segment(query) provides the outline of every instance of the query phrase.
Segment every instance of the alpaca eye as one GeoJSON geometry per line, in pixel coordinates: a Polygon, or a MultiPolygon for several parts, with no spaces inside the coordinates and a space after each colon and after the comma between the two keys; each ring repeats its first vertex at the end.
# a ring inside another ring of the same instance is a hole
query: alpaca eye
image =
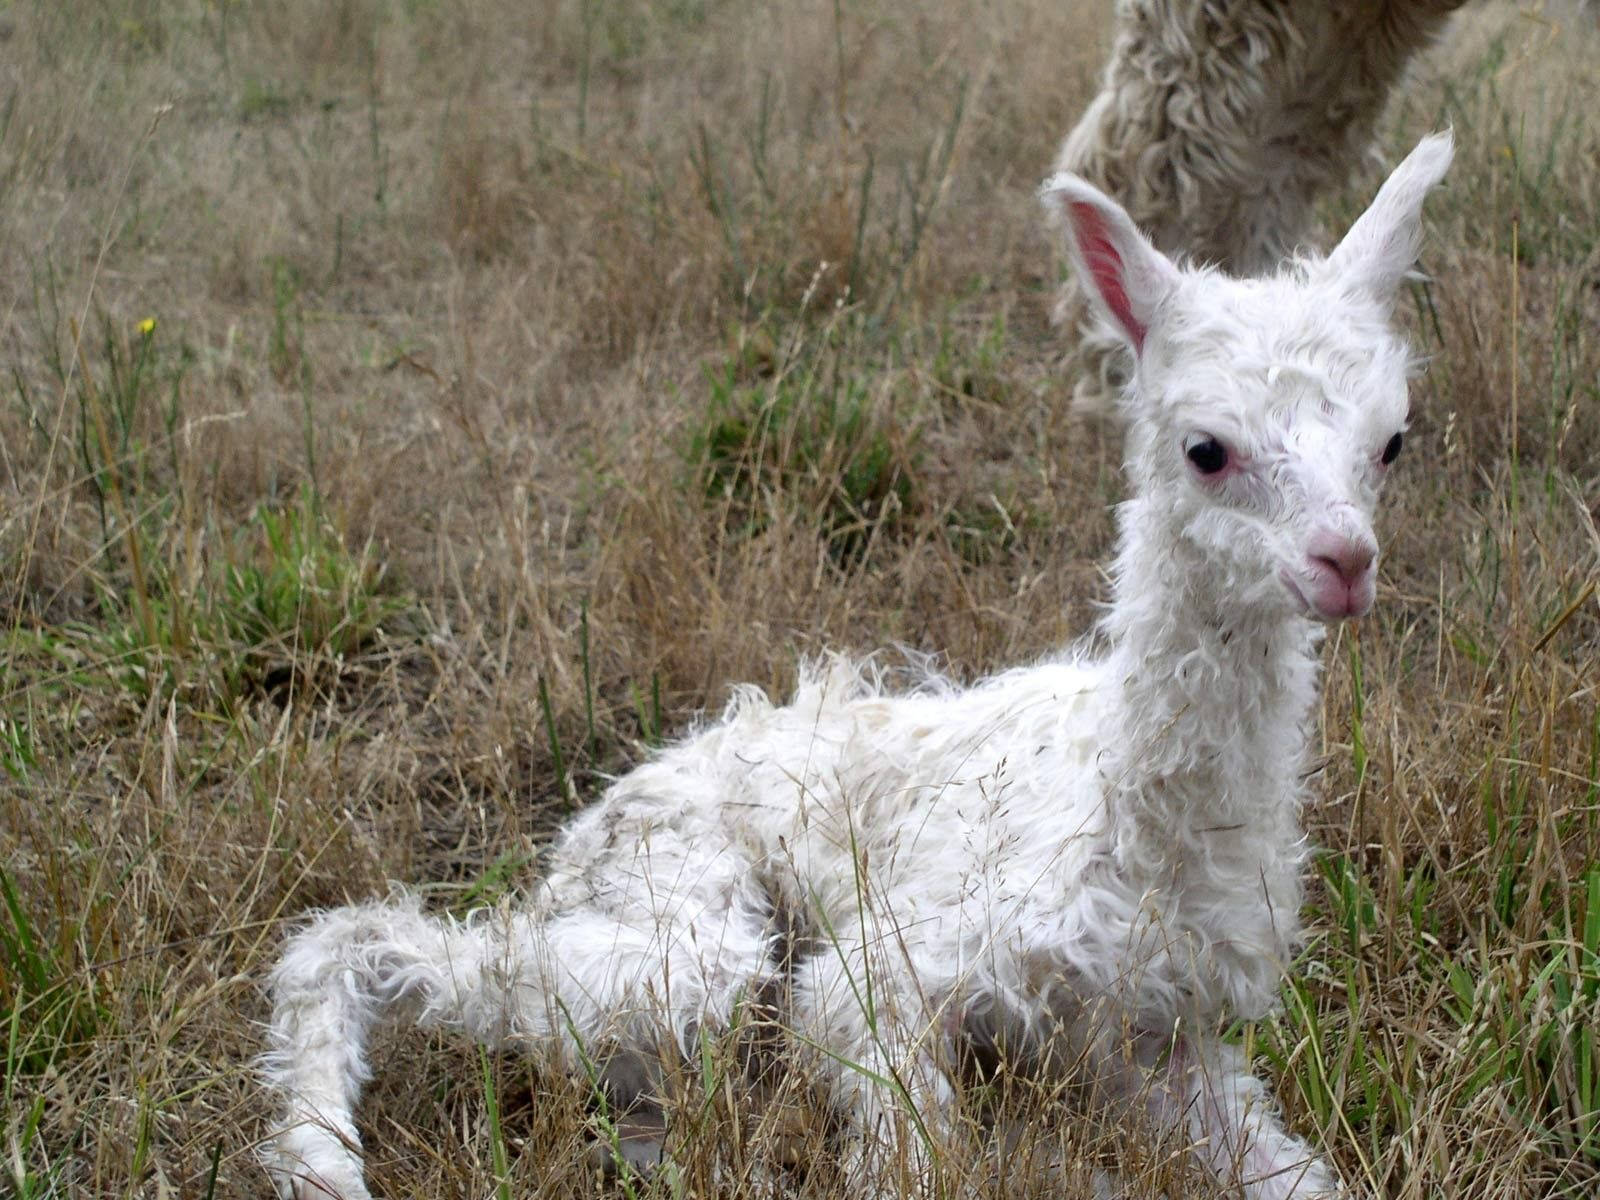
{"type": "Polygon", "coordinates": [[[1224,469],[1228,462],[1228,453],[1225,447],[1213,437],[1200,435],[1185,445],[1185,455],[1202,475],[1213,475],[1224,469]]]}
{"type": "Polygon", "coordinates": [[[1380,462],[1386,466],[1394,462],[1400,454],[1403,443],[1402,433],[1396,432],[1388,442],[1381,456],[1380,462]]]}

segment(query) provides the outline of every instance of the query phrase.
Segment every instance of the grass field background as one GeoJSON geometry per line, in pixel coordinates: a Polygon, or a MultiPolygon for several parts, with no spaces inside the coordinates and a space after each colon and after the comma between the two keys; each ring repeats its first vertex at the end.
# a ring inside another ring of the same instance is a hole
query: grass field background
{"type": "MultiPolygon", "coordinates": [[[[1039,0],[569,0],[40,3],[0,3],[0,510],[0,1191],[20,1197],[266,1196],[254,1151],[268,1116],[249,1064],[262,1045],[263,980],[290,917],[405,882],[448,911],[506,899],[536,876],[538,848],[566,812],[749,679],[781,693],[804,654],[905,645],[967,679],[1063,645],[1094,620],[1120,481],[1117,434],[1070,418],[1068,348],[1047,319],[1060,269],[1033,197],[1058,142],[1092,94],[1109,33],[1108,5],[1039,0]]],[[[1600,36],[1591,10],[1474,6],[1386,119],[1380,146],[1391,163],[1424,131],[1453,124],[1460,148],[1447,188],[1430,200],[1425,269],[1402,314],[1430,360],[1385,508],[1378,611],[1330,639],[1311,830],[1319,856],[1306,953],[1277,1019],[1234,1032],[1257,1053],[1293,1125],[1327,1147],[1361,1197],[1580,1197],[1600,1190],[1600,395],[1600,36]]],[[[749,1106],[708,1058],[675,1115],[673,1170],[600,1184],[592,1146],[607,1130],[581,1083],[436,1037],[385,1037],[363,1114],[375,1191],[397,1196],[842,1194],[838,1179],[771,1164],[821,1154],[794,1105],[749,1106]]],[[[953,1186],[981,1195],[1082,1195],[1104,1131],[1042,1098],[1020,1098],[997,1156],[984,1132],[941,1150],[953,1186]]],[[[1114,1130],[1133,1195],[1208,1195],[1170,1148],[1114,1130]]],[[[1376,169],[1325,204],[1326,228],[1342,228],[1376,185],[1376,169]]]]}

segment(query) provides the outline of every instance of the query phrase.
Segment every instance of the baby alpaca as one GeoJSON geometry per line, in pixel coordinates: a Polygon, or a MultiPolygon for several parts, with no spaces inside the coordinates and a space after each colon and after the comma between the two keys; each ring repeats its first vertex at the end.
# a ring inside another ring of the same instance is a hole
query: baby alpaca
{"type": "Polygon", "coordinates": [[[1421,142],[1334,251],[1251,281],[1177,265],[1156,250],[1117,204],[1079,178],[1058,174],[1042,191],[1094,301],[1136,362],[1126,404],[1131,498],[1121,508],[1113,600],[1096,643],[964,688],[936,681],[908,694],[886,695],[868,670],[834,662],[808,672],[787,707],[745,689],[717,722],[631,771],[567,826],[527,907],[451,923],[404,904],[369,903],[322,913],[293,938],[271,981],[275,1005],[265,1072],[283,1107],[271,1167],[285,1196],[366,1198],[355,1115],[373,1024],[389,1007],[499,1046],[558,1046],[572,1066],[601,1057],[618,1092],[635,1089],[662,1045],[692,1057],[702,1030],[728,1027],[743,999],[780,996],[783,1020],[809,1048],[862,1180],[895,1152],[925,1171],[924,1140],[905,1134],[909,1111],[937,1138],[956,1101],[950,1068],[964,1048],[1001,1049],[1016,1066],[1085,1084],[1076,1095],[1182,1138],[1231,1193],[1259,1200],[1339,1195],[1335,1172],[1282,1126],[1243,1055],[1215,1035],[1220,1023],[1269,1011],[1296,948],[1305,844],[1299,819],[1323,625],[1364,614],[1374,601],[1376,500],[1406,424],[1409,353],[1391,327],[1391,305],[1419,250],[1421,205],[1453,154],[1448,133],[1421,142]]]}
{"type": "MultiPolygon", "coordinates": [[[[1293,0],[1117,0],[1115,40],[1101,90],[1062,145],[1056,169],[1081,175],[1119,200],[1160,249],[1247,275],[1268,271],[1312,235],[1312,207],[1321,196],[1348,183],[1371,154],[1374,128],[1412,59],[1438,37],[1463,0],[1366,0],[1337,4],[1293,0]]],[[[1070,280],[1063,288],[1057,315],[1081,339],[1075,406],[1084,411],[1102,411],[1112,404],[1128,365],[1118,336],[1098,326],[1085,296],[1070,280]]]]}

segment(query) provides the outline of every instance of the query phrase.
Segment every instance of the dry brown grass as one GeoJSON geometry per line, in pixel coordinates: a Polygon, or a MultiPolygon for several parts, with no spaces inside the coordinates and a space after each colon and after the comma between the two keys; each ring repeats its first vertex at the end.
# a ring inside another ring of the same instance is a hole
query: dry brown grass
{"type": "MultiPolygon", "coordinates": [[[[1115,437],[1069,423],[1047,311],[1056,270],[1031,197],[1056,142],[1091,93],[1107,23],[1063,2],[720,5],[711,1],[148,3],[0,7],[0,294],[9,395],[0,411],[0,607],[8,646],[0,686],[0,1016],[5,1016],[5,1187],[25,1196],[266,1195],[252,1149],[266,1117],[248,1065],[260,1047],[261,981],[290,916],[406,880],[446,907],[499,897],[533,877],[535,850],[566,807],[744,679],[781,689],[805,652],[905,643],[969,676],[1058,646],[1091,621],[1118,483],[1115,437]]],[[[1462,152],[1434,217],[1415,330],[1433,358],[1389,505],[1380,613],[1332,642],[1314,837],[1330,850],[1310,918],[1317,933],[1283,1018],[1253,1031],[1293,1122],[1328,1145],[1362,1195],[1503,1197],[1592,1194],[1599,1178],[1600,612],[1593,590],[1600,553],[1600,139],[1589,85],[1600,42],[1508,8],[1487,8],[1435,58],[1390,125],[1395,148],[1442,119],[1455,122],[1462,152]]],[[[485,1195],[503,1137],[516,1192],[595,1194],[581,1085],[440,1040],[386,1039],[363,1119],[384,1194],[485,1195]]],[[[786,1175],[773,1161],[821,1158],[822,1129],[691,1079],[674,1123],[677,1167],[637,1187],[654,1194],[838,1193],[827,1168],[786,1175]]],[[[1079,1194],[1099,1134],[1022,1097],[999,1161],[978,1136],[944,1160],[986,1194],[1079,1194]]],[[[1140,1193],[1204,1194],[1176,1176],[1169,1147],[1124,1144],[1140,1193]]],[[[1360,202],[1355,191],[1330,203],[1330,226],[1360,202]]]]}

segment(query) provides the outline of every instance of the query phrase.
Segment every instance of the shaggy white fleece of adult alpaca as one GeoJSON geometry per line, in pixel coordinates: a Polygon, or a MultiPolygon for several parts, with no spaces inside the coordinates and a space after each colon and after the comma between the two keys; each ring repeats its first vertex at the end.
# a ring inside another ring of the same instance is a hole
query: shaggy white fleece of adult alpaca
{"type": "MultiPolygon", "coordinates": [[[[1364,0],[1332,4],[1317,0],[1117,0],[1115,37],[1101,89],[1060,148],[1056,170],[1077,173],[1116,198],[1162,251],[1248,275],[1270,270],[1312,236],[1313,206],[1324,194],[1347,185],[1372,158],[1374,128],[1412,59],[1438,37],[1463,0],[1364,0]]],[[[1128,368],[1120,336],[1103,326],[1075,279],[1063,285],[1056,317],[1078,336],[1076,408],[1104,415],[1110,413],[1128,368]]]]}
{"type": "Polygon", "coordinates": [[[1076,1071],[1091,1098],[1185,1138],[1221,1182],[1254,1200],[1339,1195],[1335,1172],[1282,1125],[1246,1061],[1214,1034],[1222,1021],[1268,1012],[1296,948],[1305,846],[1300,819],[1322,625],[1372,604],[1377,495],[1406,418],[1409,354],[1390,324],[1390,306],[1419,249],[1421,201],[1452,157],[1448,134],[1421,142],[1334,253],[1252,281],[1176,266],[1152,247],[1119,206],[1079,178],[1055,176],[1042,193],[1103,313],[1135,353],[1128,396],[1130,499],[1120,508],[1113,600],[1095,642],[965,688],[935,679],[905,694],[889,694],[871,668],[834,659],[813,666],[784,706],[746,687],[718,720],[622,777],[556,841],[543,883],[524,906],[451,923],[401,900],[325,911],[294,936],[272,978],[274,1009],[265,1074],[282,1105],[270,1165],[284,1193],[366,1198],[355,1115],[373,1024],[390,1007],[500,1046],[559,1046],[577,1069],[580,1045],[617,1049],[618,1087],[637,1088],[664,1036],[687,1056],[750,995],[777,994],[846,1124],[861,1183],[897,1150],[920,1163],[922,1140],[903,1136],[909,1105],[936,1137],[956,1098],[948,1069],[962,1040],[997,1044],[1039,1072],[1076,1071]]]}

